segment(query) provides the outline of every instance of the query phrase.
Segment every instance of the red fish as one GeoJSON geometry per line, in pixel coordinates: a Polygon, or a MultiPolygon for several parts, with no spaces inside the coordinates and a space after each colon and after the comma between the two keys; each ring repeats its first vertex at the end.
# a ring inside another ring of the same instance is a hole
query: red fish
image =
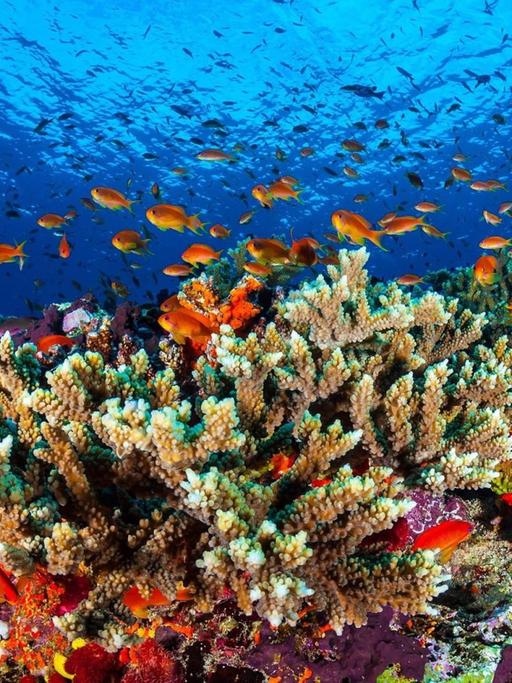
{"type": "Polygon", "coordinates": [[[153,588],[148,598],[142,597],[137,587],[133,586],[124,593],[122,601],[133,613],[138,618],[146,618],[148,615],[148,608],[152,607],[169,605],[169,601],[165,595],[157,588],[153,588]]]}
{"type": "Polygon", "coordinates": [[[507,505],[512,506],[512,493],[505,493],[500,495],[501,500],[507,504],[507,505]]]}
{"type": "Polygon", "coordinates": [[[469,536],[475,526],[468,522],[460,520],[446,520],[426,530],[415,538],[412,548],[414,550],[439,549],[441,551],[440,558],[441,562],[445,562],[449,560],[456,547],[469,536]]]}
{"type": "Polygon", "coordinates": [[[0,565],[0,593],[4,600],[12,604],[16,603],[19,598],[19,594],[15,586],[3,568],[0,565]]]}
{"type": "Polygon", "coordinates": [[[274,479],[278,479],[282,475],[286,473],[292,466],[295,460],[294,456],[283,454],[285,453],[278,453],[273,455],[271,459],[272,469],[272,475],[274,479]]]}
{"type": "Polygon", "coordinates": [[[37,340],[37,350],[44,353],[48,353],[51,347],[56,346],[66,346],[71,347],[75,345],[76,341],[64,335],[54,334],[44,336],[37,340]]]}

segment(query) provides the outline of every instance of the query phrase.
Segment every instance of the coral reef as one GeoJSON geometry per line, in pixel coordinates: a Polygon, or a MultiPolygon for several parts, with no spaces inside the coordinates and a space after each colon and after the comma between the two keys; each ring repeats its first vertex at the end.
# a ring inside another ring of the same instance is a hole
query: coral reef
{"type": "MultiPolygon", "coordinates": [[[[370,283],[365,267],[367,251],[340,251],[340,264],[268,305],[247,296],[264,288],[257,279],[247,275],[222,296],[213,276],[203,275],[182,284],[180,303],[209,316],[217,327],[201,356],[189,356],[165,338],[157,346],[152,330],[136,342],[104,314],[74,316],[85,339],[76,352],[57,351],[48,359],[29,342],[16,347],[8,331],[0,340],[0,507],[2,515],[0,562],[20,596],[37,580],[52,593],[46,626],[57,648],[64,633],[70,642],[79,637],[112,653],[127,647],[134,651],[146,633],[169,625],[184,637],[194,639],[196,621],[226,600],[248,619],[264,620],[271,629],[295,627],[309,611],[315,627],[341,634],[346,625],[363,626],[370,615],[388,608],[407,615],[432,613],[431,601],[446,589],[450,573],[433,550],[412,550],[411,540],[396,531],[415,505],[414,490],[439,497],[451,490],[489,488],[512,459],[509,418],[512,398],[512,352],[505,337],[496,335],[482,343],[487,317],[429,290],[415,297],[393,284],[370,283]],[[129,602],[134,590],[140,605],[129,602]]],[[[51,670],[52,663],[43,659],[19,658],[32,674],[51,670]]],[[[22,624],[28,609],[24,600],[13,601],[11,624],[22,624]]],[[[9,633],[3,659],[17,656],[9,633]]],[[[174,672],[174,662],[162,663],[174,672]]]]}

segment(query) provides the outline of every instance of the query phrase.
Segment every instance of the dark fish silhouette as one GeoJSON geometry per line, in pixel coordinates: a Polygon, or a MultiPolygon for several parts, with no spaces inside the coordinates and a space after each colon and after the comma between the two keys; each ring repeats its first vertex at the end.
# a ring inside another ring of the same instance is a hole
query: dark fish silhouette
{"type": "Polygon", "coordinates": [[[352,85],[341,86],[341,89],[347,91],[352,92],[357,96],[366,98],[375,97],[379,99],[382,99],[385,93],[384,91],[377,91],[377,86],[366,86],[358,84],[350,84],[352,85]]]}

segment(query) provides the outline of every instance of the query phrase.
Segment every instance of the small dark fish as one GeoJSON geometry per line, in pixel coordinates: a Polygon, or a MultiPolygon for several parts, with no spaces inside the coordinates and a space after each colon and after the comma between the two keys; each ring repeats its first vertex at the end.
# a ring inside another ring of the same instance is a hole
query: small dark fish
{"type": "Polygon", "coordinates": [[[33,130],[33,132],[40,134],[42,134],[43,130],[51,123],[53,119],[51,119],[43,118],[33,130]]]}
{"type": "Polygon", "coordinates": [[[213,118],[215,119],[209,119],[205,121],[204,121],[200,124],[204,127],[211,128],[224,128],[224,126],[221,121],[218,121],[220,120],[213,118]]]}
{"type": "Polygon", "coordinates": [[[213,30],[213,34],[218,38],[224,37],[223,36],[223,34],[216,30],[213,30]]]}
{"type": "Polygon", "coordinates": [[[356,84],[350,84],[352,85],[341,86],[341,89],[351,92],[358,96],[367,98],[371,97],[375,97],[379,99],[382,99],[385,93],[384,91],[377,91],[376,86],[367,86],[356,84]]]}
{"type": "Polygon", "coordinates": [[[416,173],[412,172],[408,172],[407,171],[406,176],[411,184],[412,185],[417,189],[423,189],[424,186],[421,177],[416,173]]]}
{"type": "Polygon", "coordinates": [[[158,159],[158,155],[157,155],[153,153],[146,152],[142,154],[143,158],[144,158],[148,160],[153,160],[158,159]]]}
{"type": "Polygon", "coordinates": [[[189,49],[184,47],[183,49],[182,47],[183,52],[189,56],[189,57],[193,58],[193,54],[192,53],[189,49]]]}
{"type": "Polygon", "coordinates": [[[460,109],[461,107],[462,106],[458,103],[454,103],[447,109],[447,113],[451,113],[452,112],[460,109]]]}
{"type": "Polygon", "coordinates": [[[10,209],[5,212],[5,216],[9,218],[17,218],[21,217],[21,214],[17,211],[13,209],[10,209]]]}
{"type": "Polygon", "coordinates": [[[26,166],[24,165],[17,170],[15,174],[17,176],[25,172],[30,172],[30,169],[26,166]]]}
{"type": "Polygon", "coordinates": [[[306,126],[302,124],[299,124],[295,126],[294,125],[293,132],[299,133],[303,133],[308,132],[309,128],[306,126]]]}
{"type": "Polygon", "coordinates": [[[66,112],[62,114],[58,117],[59,122],[60,121],[67,120],[73,116],[73,113],[71,112],[66,112]]]}
{"type": "Polygon", "coordinates": [[[359,122],[354,123],[354,127],[360,130],[367,130],[367,128],[366,124],[362,121],[357,121],[359,122]]]}
{"type": "Polygon", "coordinates": [[[151,23],[146,29],[143,35],[143,39],[145,39],[149,32],[151,28],[151,23]]]}
{"type": "Polygon", "coordinates": [[[444,183],[444,188],[447,189],[453,185],[454,183],[454,179],[453,177],[449,177],[444,183]]]}
{"type": "Polygon", "coordinates": [[[173,111],[181,116],[188,117],[186,118],[191,118],[191,115],[189,111],[185,108],[179,105],[170,105],[170,107],[173,111]]]}
{"type": "Polygon", "coordinates": [[[502,125],[505,124],[506,121],[504,116],[498,113],[492,115],[492,118],[496,124],[502,125]]]}
{"type": "Polygon", "coordinates": [[[327,166],[324,166],[323,169],[330,175],[336,177],[339,175],[336,171],[331,168],[327,166]]]}
{"type": "Polygon", "coordinates": [[[273,30],[277,33],[281,34],[286,32],[285,29],[284,29],[280,27],[277,27],[273,30]]]}
{"type": "Polygon", "coordinates": [[[205,144],[203,140],[200,138],[195,136],[190,138],[190,142],[197,145],[201,145],[201,146],[205,144]]]}

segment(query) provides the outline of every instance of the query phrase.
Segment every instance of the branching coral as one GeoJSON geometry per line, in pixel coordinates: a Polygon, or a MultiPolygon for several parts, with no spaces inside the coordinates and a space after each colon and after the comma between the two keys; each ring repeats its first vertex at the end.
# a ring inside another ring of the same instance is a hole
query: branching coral
{"type": "Polygon", "coordinates": [[[1,553],[5,566],[17,575],[38,563],[54,574],[87,575],[92,590],[75,608],[53,619],[70,637],[85,634],[111,646],[128,638],[133,615],[122,602],[123,593],[135,585],[145,597],[158,587],[169,603],[149,610],[149,617],[173,612],[185,584],[196,611],[211,610],[220,599],[230,594],[245,614],[255,612],[273,625],[296,624],[303,606],[309,602],[339,633],[345,624],[364,624],[368,614],[389,605],[405,613],[422,612],[445,585],[447,574],[432,551],[380,551],[372,538],[392,528],[413,507],[406,490],[409,483],[435,489],[488,486],[512,457],[509,425],[512,390],[512,353],[503,337],[490,346],[478,345],[485,319],[430,291],[415,299],[395,285],[370,285],[365,269],[366,251],[340,252],[340,264],[277,302],[274,319],[241,337],[234,331],[258,312],[246,299],[248,279],[229,297],[229,317],[217,300],[211,313],[221,326],[187,379],[180,382],[171,367],[162,369],[143,349],[131,354],[125,341],[120,362],[108,363],[116,355],[89,351],[72,354],[45,375],[31,344],[16,350],[7,334],[0,340],[0,469],[1,541],[13,550],[1,553]],[[232,315],[240,302],[244,313],[232,315]]]}

